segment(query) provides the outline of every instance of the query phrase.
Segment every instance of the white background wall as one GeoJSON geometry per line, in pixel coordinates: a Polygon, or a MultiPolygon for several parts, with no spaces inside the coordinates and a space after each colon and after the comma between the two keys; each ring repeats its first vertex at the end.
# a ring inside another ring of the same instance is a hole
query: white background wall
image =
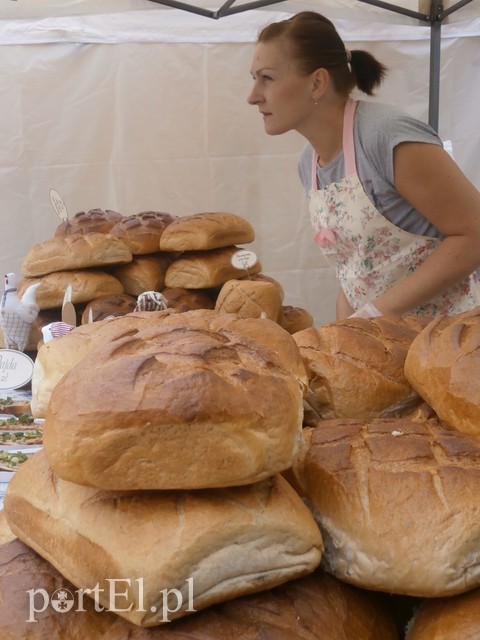
{"type": "MultiPolygon", "coordinates": [[[[274,138],[265,135],[260,115],[245,101],[251,86],[249,71],[257,30],[269,21],[284,17],[285,2],[275,10],[248,12],[217,21],[183,12],[162,9],[147,0],[68,0],[44,3],[20,1],[0,4],[0,74],[2,89],[0,100],[0,270],[19,272],[22,259],[32,244],[51,237],[59,221],[49,200],[51,187],[62,195],[70,214],[95,207],[115,209],[126,215],[149,209],[184,215],[205,211],[228,210],[248,218],[258,234],[252,248],[259,256],[265,272],[279,279],[287,293],[285,303],[309,308],[318,323],[333,319],[336,282],[312,241],[305,199],[296,171],[297,158],[304,142],[296,133],[274,138]]],[[[338,28],[350,48],[366,48],[390,67],[389,76],[376,99],[393,103],[425,121],[428,117],[429,27],[388,12],[370,14],[363,4],[345,11],[345,3],[332,4],[338,28]]],[[[443,27],[440,122],[440,135],[452,140],[455,158],[470,179],[480,188],[480,137],[478,107],[480,100],[480,19],[469,8],[468,20],[449,20],[443,27]]],[[[288,4],[299,11],[306,3],[288,4]]]]}

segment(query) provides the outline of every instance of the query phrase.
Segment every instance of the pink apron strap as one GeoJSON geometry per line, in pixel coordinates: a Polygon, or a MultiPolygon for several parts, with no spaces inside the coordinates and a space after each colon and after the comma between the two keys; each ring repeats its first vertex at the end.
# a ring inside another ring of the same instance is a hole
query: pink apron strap
{"type": "Polygon", "coordinates": [[[345,178],[357,174],[356,166],[354,142],[354,117],[358,102],[349,98],[346,103],[344,114],[343,139],[344,160],[345,170],[345,178]]]}
{"type": "MultiPolygon", "coordinates": [[[[343,128],[343,142],[345,173],[345,177],[357,174],[356,167],[354,143],[354,118],[355,112],[358,102],[348,98],[345,106],[343,128]]],[[[311,178],[311,189],[316,191],[318,187],[317,180],[317,172],[318,154],[314,151],[312,159],[311,178]]]]}

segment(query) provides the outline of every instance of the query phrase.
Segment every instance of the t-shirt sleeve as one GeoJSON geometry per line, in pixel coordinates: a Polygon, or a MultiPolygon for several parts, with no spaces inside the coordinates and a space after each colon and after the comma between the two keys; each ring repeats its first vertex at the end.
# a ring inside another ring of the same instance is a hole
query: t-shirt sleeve
{"type": "Polygon", "coordinates": [[[438,145],[442,146],[442,142],[438,135],[431,126],[402,112],[390,107],[381,108],[373,103],[369,109],[364,102],[365,107],[359,114],[359,137],[364,153],[379,173],[384,175],[385,180],[393,186],[394,182],[394,175],[393,152],[396,146],[405,142],[419,142],[438,145]]]}

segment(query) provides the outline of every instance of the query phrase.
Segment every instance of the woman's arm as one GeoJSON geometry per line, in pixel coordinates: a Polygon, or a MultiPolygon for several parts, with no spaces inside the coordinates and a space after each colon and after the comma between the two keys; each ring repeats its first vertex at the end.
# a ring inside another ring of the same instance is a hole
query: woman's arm
{"type": "Polygon", "coordinates": [[[336,319],[341,320],[346,318],[350,316],[354,313],[354,310],[347,300],[346,296],[342,287],[341,286],[337,295],[336,304],[336,319]]]}
{"type": "Polygon", "coordinates": [[[446,237],[435,250],[414,273],[395,285],[373,302],[381,313],[398,315],[412,310],[460,281],[474,271],[480,264],[480,194],[442,147],[424,143],[402,143],[394,149],[395,186],[401,195],[446,237]]]}

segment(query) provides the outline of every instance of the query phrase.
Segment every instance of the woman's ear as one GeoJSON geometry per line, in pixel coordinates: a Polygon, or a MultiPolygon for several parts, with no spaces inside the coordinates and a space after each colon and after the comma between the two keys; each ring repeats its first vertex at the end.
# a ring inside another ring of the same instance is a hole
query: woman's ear
{"type": "Polygon", "coordinates": [[[314,101],[318,101],[322,97],[326,91],[329,84],[330,76],[329,72],[324,68],[322,67],[313,72],[312,77],[313,81],[312,92],[312,97],[314,101]]]}

